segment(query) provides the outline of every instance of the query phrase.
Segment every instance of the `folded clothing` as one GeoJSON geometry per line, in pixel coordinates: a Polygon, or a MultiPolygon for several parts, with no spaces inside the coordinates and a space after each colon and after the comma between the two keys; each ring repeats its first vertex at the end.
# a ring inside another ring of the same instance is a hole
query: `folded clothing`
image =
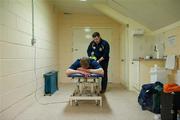
{"type": "Polygon", "coordinates": [[[163,89],[164,92],[167,93],[176,92],[180,92],[180,86],[179,86],[176,84],[164,84],[163,89]]]}

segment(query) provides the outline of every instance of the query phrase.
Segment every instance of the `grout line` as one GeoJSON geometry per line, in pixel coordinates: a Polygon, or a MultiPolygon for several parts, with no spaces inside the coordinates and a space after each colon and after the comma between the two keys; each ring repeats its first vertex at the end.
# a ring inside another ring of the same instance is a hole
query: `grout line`
{"type": "MultiPolygon", "coordinates": [[[[14,73],[4,75],[0,76],[1,77],[6,77],[17,74],[27,72],[33,71],[33,69],[29,69],[31,70],[25,70],[14,73]]],[[[57,66],[57,64],[53,65],[45,66],[37,68],[37,70],[41,70],[41,69],[50,67],[55,66],[57,66]]]]}
{"type": "Polygon", "coordinates": [[[18,100],[12,104],[5,108],[0,111],[0,114],[4,112],[18,103],[19,103],[23,100],[29,97],[34,94],[33,92],[29,94],[18,100]]]}

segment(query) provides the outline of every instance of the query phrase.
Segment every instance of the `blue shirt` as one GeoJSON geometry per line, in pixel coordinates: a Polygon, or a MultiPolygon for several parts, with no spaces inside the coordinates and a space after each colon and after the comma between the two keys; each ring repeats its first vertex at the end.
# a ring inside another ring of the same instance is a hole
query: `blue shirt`
{"type": "MultiPolygon", "coordinates": [[[[87,69],[97,69],[102,68],[98,62],[92,59],[90,59],[89,68],[87,69]]],[[[77,70],[80,66],[81,68],[80,59],[77,59],[69,68],[75,70],[77,70]]]]}
{"type": "Polygon", "coordinates": [[[89,56],[94,56],[98,59],[97,60],[101,58],[102,57],[105,59],[102,61],[109,61],[109,56],[110,48],[109,43],[105,40],[101,39],[100,43],[98,44],[96,44],[93,40],[89,45],[87,51],[88,56],[91,57],[89,56]]]}

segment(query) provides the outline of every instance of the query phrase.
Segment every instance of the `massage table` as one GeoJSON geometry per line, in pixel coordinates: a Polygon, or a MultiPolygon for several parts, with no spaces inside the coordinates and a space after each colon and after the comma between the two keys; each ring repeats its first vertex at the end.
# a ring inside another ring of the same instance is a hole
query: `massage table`
{"type": "Polygon", "coordinates": [[[101,82],[103,75],[97,74],[91,74],[87,76],[85,76],[82,74],[72,74],[67,77],[73,78],[71,79],[75,82],[76,86],[76,87],[72,95],[70,96],[69,101],[71,106],[72,106],[74,102],[76,106],[79,105],[79,101],[89,100],[93,100],[97,103],[95,104],[98,105],[102,106],[102,96],[100,96],[101,84],[101,82]]]}

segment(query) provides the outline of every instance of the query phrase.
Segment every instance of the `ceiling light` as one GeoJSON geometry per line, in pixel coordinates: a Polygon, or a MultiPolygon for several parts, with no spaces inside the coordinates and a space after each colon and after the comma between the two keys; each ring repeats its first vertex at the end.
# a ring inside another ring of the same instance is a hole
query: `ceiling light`
{"type": "Polygon", "coordinates": [[[83,2],[88,1],[86,0],[79,0],[83,2]]]}
{"type": "Polygon", "coordinates": [[[86,32],[90,32],[92,30],[89,28],[85,28],[84,31],[86,32]]]}

